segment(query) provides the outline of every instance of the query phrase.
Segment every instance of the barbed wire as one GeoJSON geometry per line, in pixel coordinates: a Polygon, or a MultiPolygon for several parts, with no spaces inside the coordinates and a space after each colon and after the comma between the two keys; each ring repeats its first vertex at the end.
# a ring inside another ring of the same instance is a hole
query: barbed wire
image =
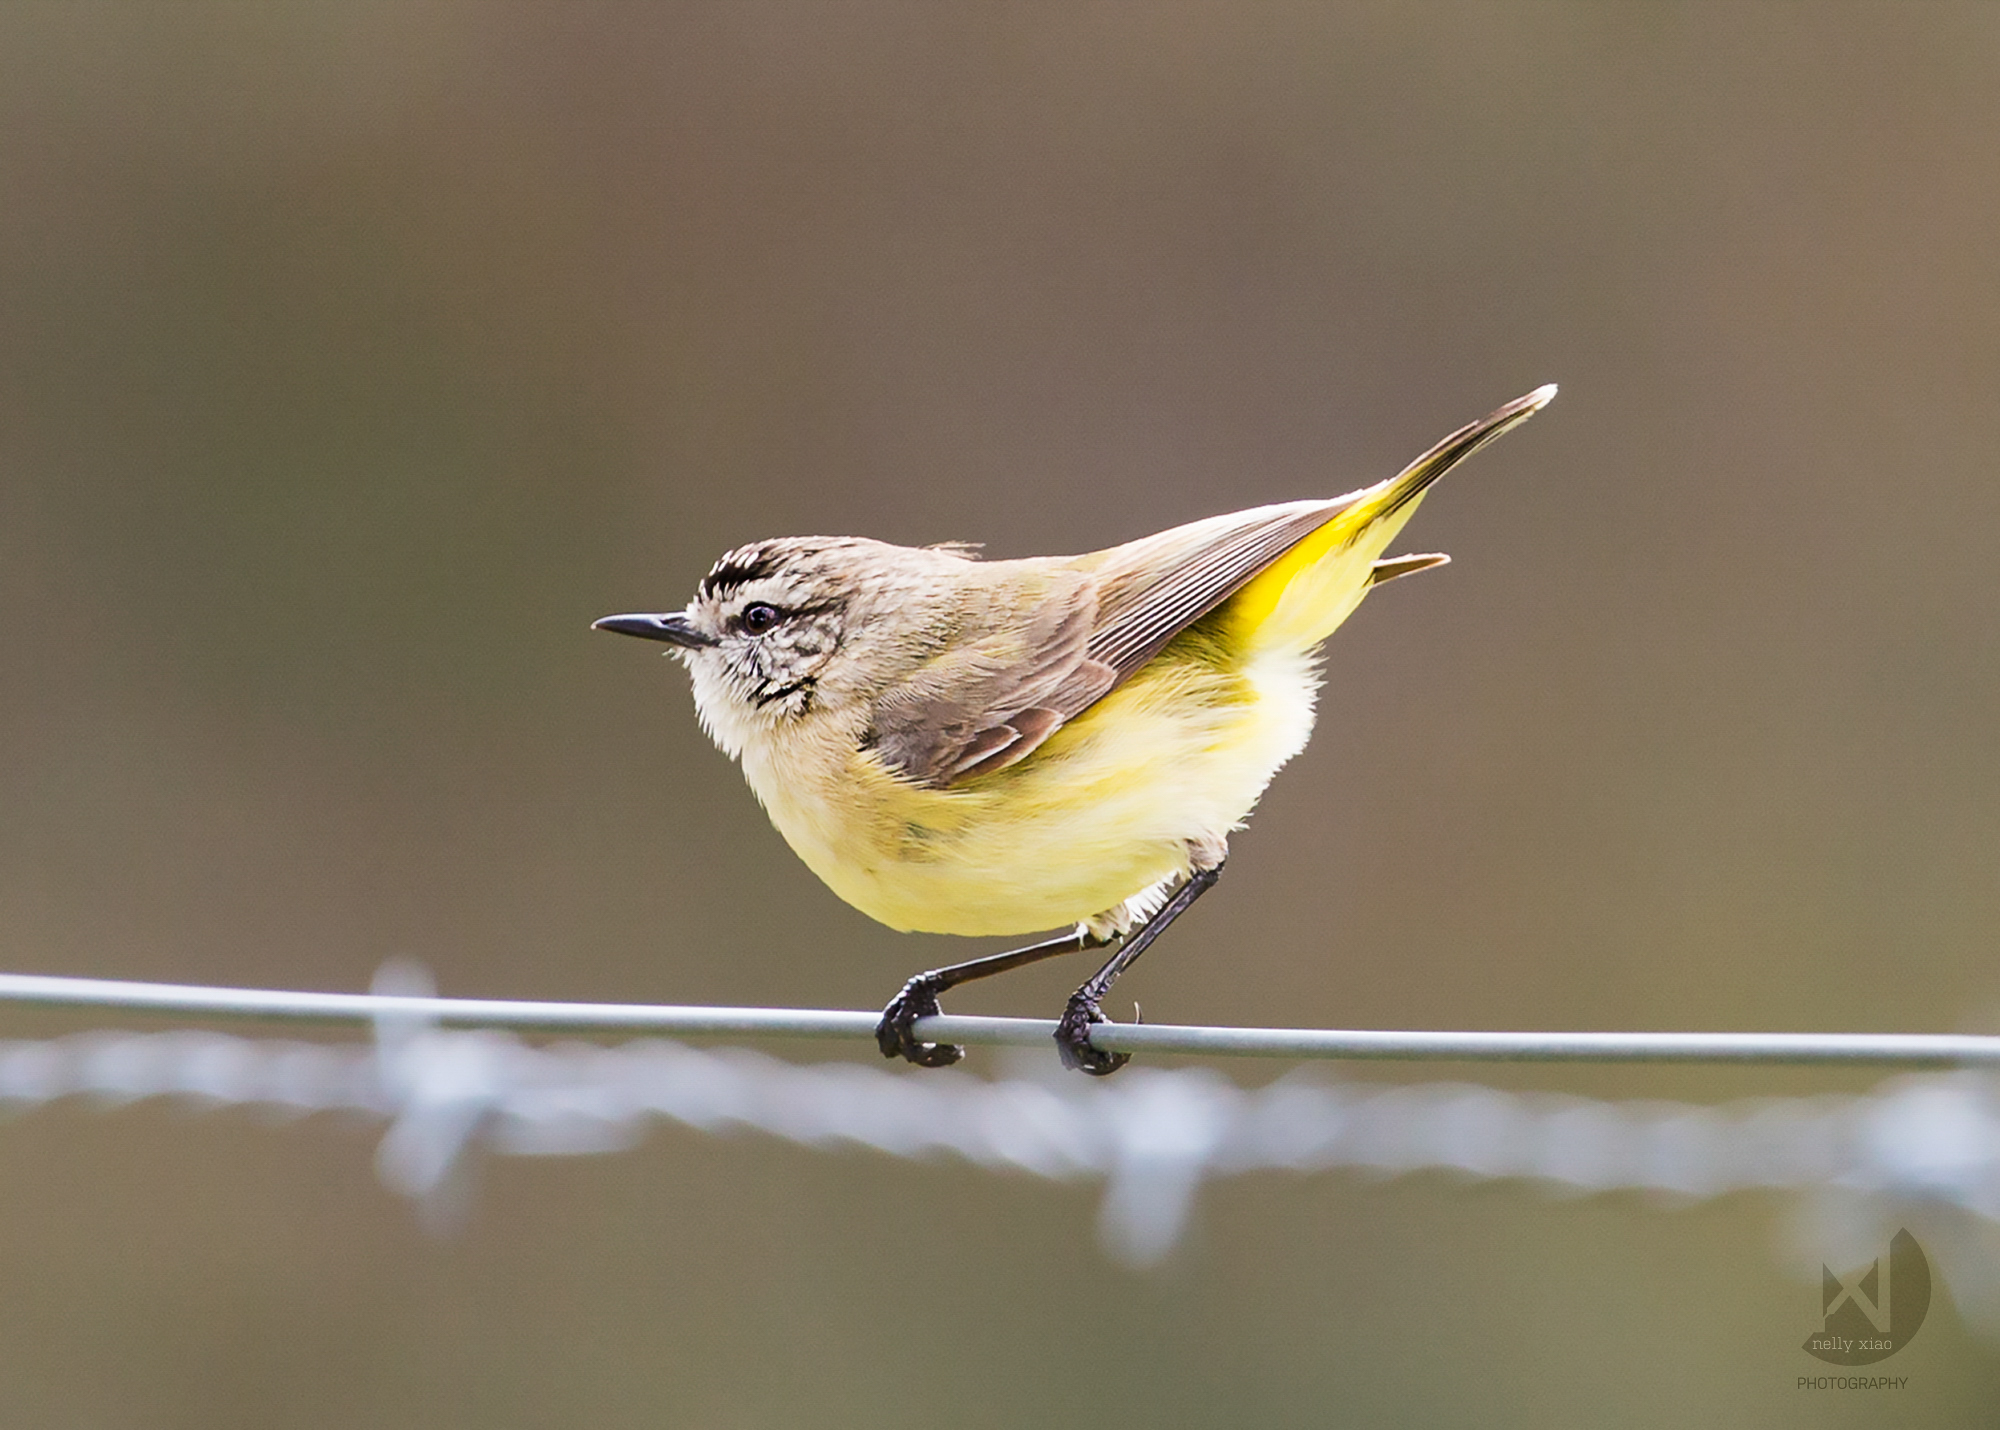
{"type": "MultiPolygon", "coordinates": [[[[1449,1061],[1843,1064],[1938,1068],[2000,1065],[2000,1035],[1914,1034],[1334,1030],[1107,1023],[1092,1027],[1091,1044],[1104,1051],[1312,1059],[1449,1061]]],[[[0,973],[0,1003],[236,1017],[316,1023],[363,1023],[386,1016],[417,1017],[445,1026],[476,1026],[550,1032],[652,1031],[689,1036],[849,1039],[873,1040],[879,1012],[456,998],[437,997],[423,979],[407,986],[379,980],[370,994],[276,990],[0,973]]],[[[1057,1026],[1053,1020],[941,1015],[918,1020],[913,1031],[924,1041],[978,1045],[1046,1048],[1057,1026]]]]}
{"type": "MultiPolygon", "coordinates": [[[[0,1041],[0,1103],[20,1110],[75,1096],[114,1106],[154,1097],[298,1116],[334,1110],[388,1121],[376,1158],[380,1178],[438,1223],[463,1214],[463,1172],[475,1147],[511,1154],[573,1155],[629,1149],[660,1120],[712,1133],[753,1129],[808,1147],[860,1146],[903,1158],[947,1157],[1056,1180],[1102,1179],[1101,1238],[1108,1254],[1135,1266],[1158,1262],[1180,1241],[1204,1181],[1259,1170],[1353,1170],[1381,1177],[1440,1170],[1469,1180],[1516,1179],[1572,1195],[1632,1190],[1668,1206],[1750,1189],[1803,1192],[1795,1269],[1814,1275],[1822,1259],[1864,1263],[1899,1223],[1920,1224],[1958,1303],[1996,1336],[2000,1325],[2000,1085],[1981,1071],[1895,1078],[1868,1094],[1755,1099],[1716,1106],[1509,1092],[1465,1084],[1361,1085],[1302,1070],[1247,1090],[1206,1069],[1132,1068],[1104,1082],[1062,1074],[1041,1057],[991,1081],[956,1069],[915,1074],[856,1064],[795,1064],[742,1048],[703,1049],[653,1036],[606,1046],[569,1041],[538,1047],[494,1026],[457,1030],[441,1024],[490,1016],[527,1028],[673,1027],[705,1033],[825,1029],[872,1034],[874,1014],[501,1003],[433,997],[422,971],[398,964],[384,970],[372,995],[300,994],[0,975],[0,1001],[371,1023],[372,1043],[327,1044],[196,1031],[80,1033],[46,1040],[0,1041]]],[[[1342,1033],[1376,1056],[1583,1057],[1585,1035],[1613,1061],[1659,1054],[1686,1061],[1707,1041],[1722,1060],[1937,1062],[1947,1046],[1983,1063],[1995,1038],[1796,1040],[1803,1035],[1377,1034],[1395,1045],[1342,1033]]],[[[1043,1047],[1050,1025],[1029,1020],[938,1018],[920,1025],[926,1038],[1017,1043],[1025,1025],[1043,1047]]]]}

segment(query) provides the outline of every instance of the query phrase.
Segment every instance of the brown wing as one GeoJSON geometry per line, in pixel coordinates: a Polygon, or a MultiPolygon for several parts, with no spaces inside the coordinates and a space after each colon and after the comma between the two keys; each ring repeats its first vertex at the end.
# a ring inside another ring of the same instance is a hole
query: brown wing
{"type": "Polygon", "coordinates": [[[1232,595],[1273,561],[1347,504],[1339,500],[1295,503],[1209,519],[1078,560],[1044,597],[993,631],[937,657],[876,703],[872,741],[886,763],[917,783],[941,788],[1004,768],[1026,757],[1067,721],[1077,716],[1145,664],[1183,630],[1232,595]]]}
{"type": "Polygon", "coordinates": [[[918,783],[940,788],[1014,763],[1038,747],[1071,713],[1092,703],[1116,683],[1114,670],[1090,657],[1086,648],[1097,618],[1094,583],[1079,573],[1064,573],[1042,599],[992,629],[937,656],[882,697],[873,711],[871,741],[887,764],[918,783]]]}

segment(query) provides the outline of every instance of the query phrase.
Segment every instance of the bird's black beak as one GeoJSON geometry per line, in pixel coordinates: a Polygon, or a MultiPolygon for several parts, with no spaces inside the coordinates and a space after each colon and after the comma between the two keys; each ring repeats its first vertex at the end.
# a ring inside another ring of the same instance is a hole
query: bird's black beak
{"type": "Polygon", "coordinates": [[[607,616],[594,622],[592,628],[663,642],[686,649],[696,649],[719,644],[716,639],[695,628],[683,612],[660,614],[628,614],[607,616]]]}

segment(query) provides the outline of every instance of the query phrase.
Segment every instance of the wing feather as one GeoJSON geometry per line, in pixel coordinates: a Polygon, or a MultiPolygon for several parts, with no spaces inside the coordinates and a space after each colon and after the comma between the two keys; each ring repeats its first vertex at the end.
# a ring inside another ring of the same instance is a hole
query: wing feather
{"type": "Polygon", "coordinates": [[[1089,656],[1088,643],[1096,622],[1095,584],[1078,573],[1065,573],[1069,578],[1022,611],[987,617],[991,626],[932,659],[876,701],[869,739],[887,765],[919,784],[941,787],[1001,769],[1028,756],[1075,711],[1087,707],[1116,684],[1115,670],[1089,656]]]}

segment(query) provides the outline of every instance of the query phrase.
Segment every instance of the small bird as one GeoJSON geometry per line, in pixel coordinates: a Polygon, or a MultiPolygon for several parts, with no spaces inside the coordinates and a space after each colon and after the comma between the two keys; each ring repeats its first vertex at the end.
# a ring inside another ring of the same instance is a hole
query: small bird
{"type": "Polygon", "coordinates": [[[1277,770],[1305,746],[1313,724],[1319,647],[1376,585],[1447,562],[1445,554],[1382,555],[1433,481],[1470,453],[1547,405],[1557,391],[1549,384],[1454,432],[1390,480],[1336,498],[1269,505],[1209,518],[1087,555],[986,561],[964,544],[909,548],[853,537],[773,538],[722,556],[680,612],[605,616],[594,627],[667,643],[689,671],[701,726],[735,760],[790,848],[843,900],[895,930],[1012,936],[1069,925],[1057,938],[913,976],[885,1009],[876,1034],[883,1056],[934,1067],[958,1061],[961,1047],[919,1041],[913,1028],[951,987],[1064,953],[1117,946],[1109,961],[1070,998],[1054,1035],[1065,1066],[1103,1076],[1130,1059],[1089,1042],[1111,982],[1220,876],[1228,844],[1277,770]]]}

